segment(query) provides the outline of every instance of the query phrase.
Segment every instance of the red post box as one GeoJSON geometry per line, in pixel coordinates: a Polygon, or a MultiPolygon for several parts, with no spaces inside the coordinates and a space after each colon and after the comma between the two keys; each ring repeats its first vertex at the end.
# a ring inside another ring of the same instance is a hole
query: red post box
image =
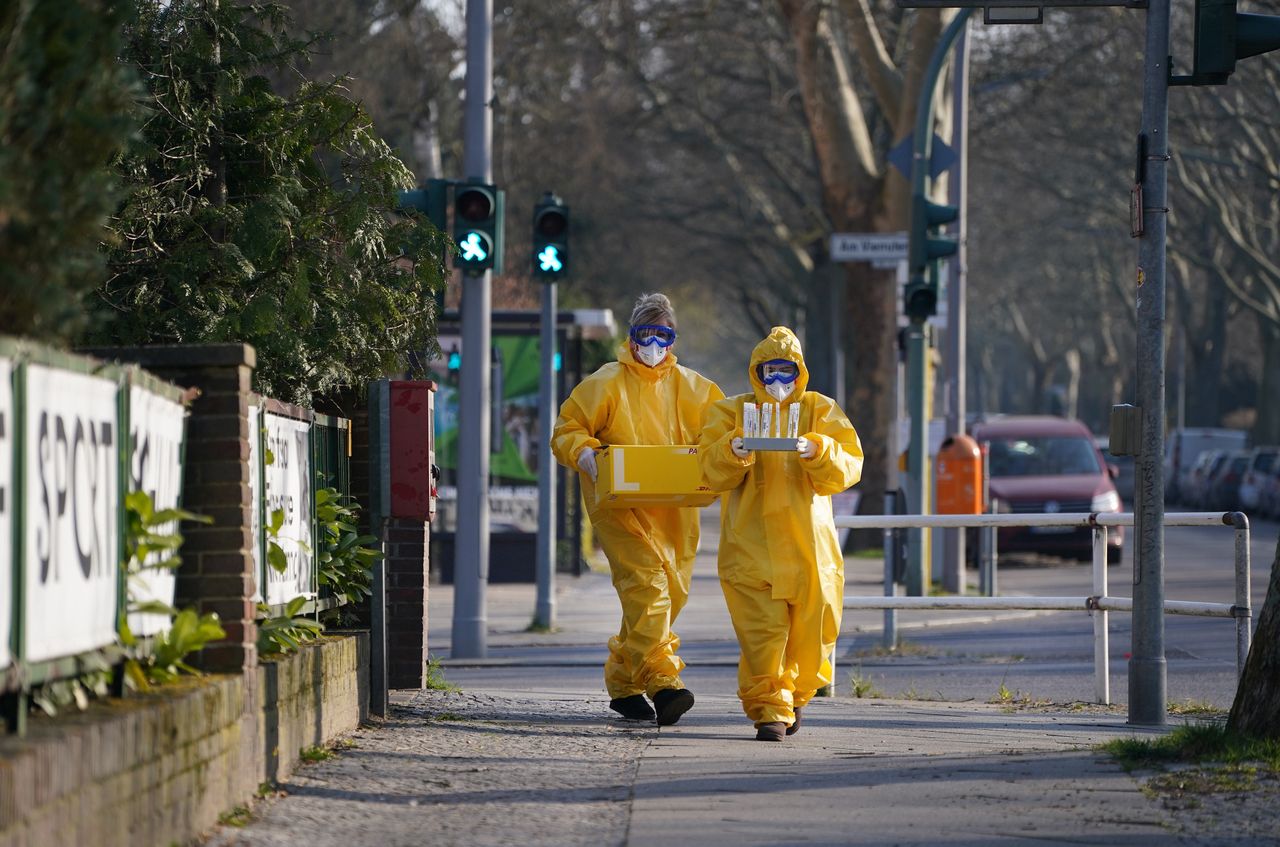
{"type": "Polygon", "coordinates": [[[371,428],[373,513],[386,519],[431,521],[435,516],[436,494],[434,435],[433,424],[435,383],[431,381],[382,380],[371,386],[371,428]]]}
{"type": "Polygon", "coordinates": [[[433,475],[434,461],[433,424],[435,383],[428,381],[393,381],[389,385],[390,483],[390,516],[396,518],[419,518],[430,521],[435,517],[436,481],[433,475]]]}
{"type": "Polygon", "coordinates": [[[983,510],[983,483],[982,474],[983,462],[981,450],[977,442],[968,435],[958,434],[943,441],[937,454],[935,482],[936,490],[936,513],[941,514],[981,514],[983,510]]]}

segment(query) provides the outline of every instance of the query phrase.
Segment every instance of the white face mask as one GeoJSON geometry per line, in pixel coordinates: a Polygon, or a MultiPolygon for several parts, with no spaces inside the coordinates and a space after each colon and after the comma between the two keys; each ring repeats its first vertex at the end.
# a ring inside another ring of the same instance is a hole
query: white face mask
{"type": "Polygon", "coordinates": [[[668,352],[666,348],[656,344],[652,344],[634,348],[637,356],[641,362],[651,368],[656,366],[664,360],[668,352]]]}
{"type": "Polygon", "coordinates": [[[778,381],[764,387],[768,394],[780,402],[788,398],[794,390],[795,383],[785,383],[778,381]]]}

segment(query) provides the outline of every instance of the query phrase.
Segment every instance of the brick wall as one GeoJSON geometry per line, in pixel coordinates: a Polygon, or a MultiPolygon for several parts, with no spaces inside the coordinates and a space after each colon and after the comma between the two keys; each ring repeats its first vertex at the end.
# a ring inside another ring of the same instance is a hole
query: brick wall
{"type": "Polygon", "coordinates": [[[430,525],[421,521],[405,520],[390,520],[388,524],[386,551],[387,581],[387,624],[388,684],[391,689],[419,689],[424,687],[428,654],[428,619],[427,604],[430,525]]]}
{"type": "Polygon", "coordinates": [[[184,681],[151,694],[95,704],[86,713],[31,720],[28,737],[0,736],[0,847],[49,847],[74,844],[83,847],[158,847],[187,842],[215,825],[221,813],[250,802],[262,781],[286,779],[297,766],[300,750],[354,730],[368,710],[368,637],[361,635],[327,639],[307,646],[297,653],[262,665],[248,676],[218,675],[184,681]]]}

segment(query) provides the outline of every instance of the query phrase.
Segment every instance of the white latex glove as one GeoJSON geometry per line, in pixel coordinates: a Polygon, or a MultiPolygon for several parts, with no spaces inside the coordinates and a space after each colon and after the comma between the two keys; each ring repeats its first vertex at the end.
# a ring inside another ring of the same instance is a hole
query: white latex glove
{"type": "Polygon", "coordinates": [[[818,453],[818,445],[816,441],[810,440],[804,437],[797,438],[797,451],[803,459],[812,459],[818,453]]]}
{"type": "Polygon", "coordinates": [[[598,472],[594,449],[588,447],[583,449],[579,454],[576,463],[579,469],[588,475],[594,484],[597,480],[598,472]]]}
{"type": "Polygon", "coordinates": [[[751,453],[743,446],[744,442],[742,437],[734,437],[731,441],[730,445],[732,453],[740,459],[746,459],[751,453]]]}

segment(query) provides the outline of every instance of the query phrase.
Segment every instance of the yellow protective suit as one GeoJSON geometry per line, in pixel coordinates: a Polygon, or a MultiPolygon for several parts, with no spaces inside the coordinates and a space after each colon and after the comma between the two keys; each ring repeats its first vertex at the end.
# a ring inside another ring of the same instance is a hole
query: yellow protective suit
{"type": "MultiPolygon", "coordinates": [[[[645,693],[651,697],[663,689],[684,687],[678,675],[685,665],[676,653],[680,641],[671,628],[688,597],[693,563],[699,540],[699,517],[697,508],[597,508],[594,482],[584,473],[579,473],[584,498],[595,533],[610,563],[612,579],[622,605],[622,620],[618,635],[610,639],[604,679],[611,699],[645,693]]],[[[559,463],[576,470],[577,457],[585,447],[598,450],[605,445],[643,445],[696,444],[708,405],[724,397],[716,384],[678,363],[672,352],[653,369],[635,360],[625,341],[615,362],[606,364],[579,384],[563,404],[553,432],[552,449],[559,463]]]]}
{"type": "Polygon", "coordinates": [[[786,327],[776,327],[752,352],[750,370],[753,393],[731,397],[712,405],[699,442],[702,471],[713,490],[730,492],[723,502],[718,566],[721,583],[741,651],[738,692],[745,712],[756,725],[780,721],[790,726],[795,720],[794,710],[806,704],[819,689],[834,680],[830,659],[841,623],[844,576],[843,560],[833,521],[830,496],[854,485],[860,479],[864,453],[854,426],[831,398],[805,390],[809,377],[796,336],[786,327]],[[797,362],[799,372],[793,392],[781,406],[784,430],[792,402],[800,403],[800,434],[818,444],[816,454],[807,460],[794,453],[758,452],[741,459],[731,451],[731,439],[742,434],[743,402],[774,403],[757,375],[757,365],[775,358],[797,362]]]}

